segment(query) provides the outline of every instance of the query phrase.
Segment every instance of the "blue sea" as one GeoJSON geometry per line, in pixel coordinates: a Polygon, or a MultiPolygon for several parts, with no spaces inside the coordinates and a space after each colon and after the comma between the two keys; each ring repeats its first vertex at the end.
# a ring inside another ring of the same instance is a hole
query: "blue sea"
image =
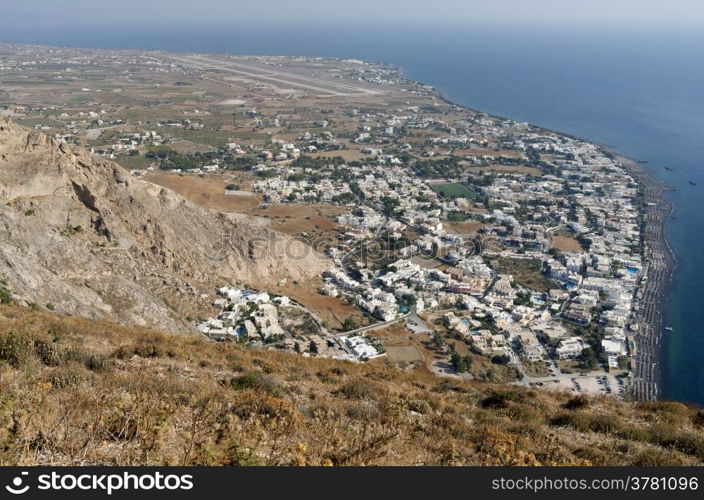
{"type": "Polygon", "coordinates": [[[372,24],[366,26],[302,25],[255,25],[162,27],[30,28],[0,27],[0,41],[48,44],[79,47],[156,49],[165,51],[324,56],[365,59],[399,64],[410,78],[434,85],[453,101],[483,111],[533,123],[603,143],[632,158],[648,162],[645,167],[677,190],[669,194],[675,205],[674,217],[667,221],[666,234],[679,262],[666,304],[665,323],[674,328],[674,334],[665,334],[662,364],[664,397],[704,405],[704,57],[704,31],[625,29],[546,29],[499,26],[459,26],[431,27],[372,24]]]}

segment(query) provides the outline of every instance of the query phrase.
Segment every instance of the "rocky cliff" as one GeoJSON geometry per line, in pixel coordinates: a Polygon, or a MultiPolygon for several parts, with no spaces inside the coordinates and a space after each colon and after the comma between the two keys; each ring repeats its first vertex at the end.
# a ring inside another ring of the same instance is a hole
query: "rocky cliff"
{"type": "Polygon", "coordinates": [[[288,237],[197,206],[170,190],[138,180],[114,163],[93,157],[84,150],[59,143],[42,134],[23,128],[6,119],[0,119],[0,276],[19,303],[34,304],[88,317],[103,317],[126,323],[184,330],[182,318],[186,305],[196,304],[203,293],[212,293],[216,286],[229,283],[272,284],[284,278],[302,280],[318,274],[328,266],[326,259],[301,243],[288,237]]]}

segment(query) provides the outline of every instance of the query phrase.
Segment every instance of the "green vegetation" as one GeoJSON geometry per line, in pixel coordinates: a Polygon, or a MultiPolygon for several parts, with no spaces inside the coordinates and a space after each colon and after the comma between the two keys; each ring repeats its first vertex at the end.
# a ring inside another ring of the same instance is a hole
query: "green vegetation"
{"type": "Polygon", "coordinates": [[[63,236],[68,237],[72,236],[83,231],[83,229],[80,225],[74,226],[72,226],[68,225],[58,231],[63,236]]]}
{"type": "Polygon", "coordinates": [[[526,305],[530,304],[532,294],[528,292],[518,292],[515,297],[513,301],[514,305],[526,305]]]}
{"type": "Polygon", "coordinates": [[[524,259],[502,258],[491,262],[492,267],[498,272],[503,275],[512,275],[514,281],[524,287],[540,292],[546,292],[552,288],[555,288],[555,284],[542,272],[542,262],[536,259],[524,259]]]}
{"type": "Polygon", "coordinates": [[[12,304],[13,301],[11,293],[7,287],[6,282],[0,280],[0,304],[12,304]]]}
{"type": "Polygon", "coordinates": [[[130,170],[146,170],[147,168],[154,159],[142,156],[127,156],[121,155],[116,157],[114,161],[124,168],[130,170]]]}
{"type": "Polygon", "coordinates": [[[345,159],[340,156],[328,157],[314,157],[306,155],[301,155],[291,163],[291,167],[318,169],[330,166],[339,166],[348,163],[345,159]]]}
{"type": "Polygon", "coordinates": [[[437,178],[456,179],[463,173],[464,169],[459,163],[461,158],[454,156],[438,159],[422,160],[418,160],[411,166],[415,173],[420,177],[431,179],[437,178]]]}
{"type": "Polygon", "coordinates": [[[437,184],[429,186],[435,191],[438,192],[440,196],[450,199],[459,198],[468,198],[473,199],[476,195],[468,188],[464,184],[458,183],[450,183],[446,184],[437,184]]]}
{"type": "Polygon", "coordinates": [[[472,363],[472,358],[469,356],[463,356],[456,352],[452,352],[450,359],[452,365],[454,370],[458,373],[463,373],[471,371],[472,363]]]}
{"type": "Polygon", "coordinates": [[[172,170],[176,169],[185,170],[196,168],[199,166],[199,162],[191,156],[185,155],[169,149],[160,149],[146,153],[146,158],[152,158],[160,161],[160,169],[167,170],[172,170]]]}
{"type": "Polygon", "coordinates": [[[447,215],[447,219],[452,222],[463,222],[469,220],[470,216],[467,213],[459,211],[450,211],[447,215]]]}

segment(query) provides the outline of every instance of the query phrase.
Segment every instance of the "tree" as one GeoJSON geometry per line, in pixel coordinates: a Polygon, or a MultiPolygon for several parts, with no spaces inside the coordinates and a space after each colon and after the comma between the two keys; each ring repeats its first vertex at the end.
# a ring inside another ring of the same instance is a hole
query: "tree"
{"type": "Polygon", "coordinates": [[[462,356],[454,350],[451,355],[451,363],[456,372],[461,373],[467,372],[471,371],[472,361],[471,357],[467,356],[462,356]]]}
{"type": "Polygon", "coordinates": [[[309,346],[309,351],[314,354],[318,354],[319,353],[318,346],[314,341],[310,341],[309,346]]]}
{"type": "Polygon", "coordinates": [[[510,361],[510,356],[506,355],[508,354],[504,354],[502,355],[498,355],[494,356],[491,358],[491,362],[495,364],[507,365],[510,361]]]}
{"type": "Polygon", "coordinates": [[[432,340],[435,345],[440,348],[441,347],[445,345],[445,342],[440,333],[436,331],[433,335],[432,340]]]}
{"type": "Polygon", "coordinates": [[[352,318],[346,318],[343,323],[342,326],[343,330],[346,331],[354,330],[354,329],[358,328],[358,323],[352,318]]]}
{"type": "Polygon", "coordinates": [[[593,349],[590,347],[586,347],[582,352],[581,359],[583,367],[587,369],[595,369],[598,365],[598,361],[593,349]]]}

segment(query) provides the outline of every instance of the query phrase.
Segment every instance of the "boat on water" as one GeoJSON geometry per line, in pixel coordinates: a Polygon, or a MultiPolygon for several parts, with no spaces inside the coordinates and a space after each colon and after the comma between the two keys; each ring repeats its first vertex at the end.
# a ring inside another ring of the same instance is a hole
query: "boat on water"
{"type": "Polygon", "coordinates": [[[669,166],[665,166],[665,168],[664,166],[665,170],[669,171],[673,171],[673,168],[669,166]]]}
{"type": "Polygon", "coordinates": [[[673,331],[673,327],[671,326],[668,326],[664,327],[664,330],[669,332],[672,333],[673,331]]]}
{"type": "Polygon", "coordinates": [[[690,180],[691,181],[688,181],[690,185],[695,186],[696,186],[696,183],[695,182],[690,180]]]}

